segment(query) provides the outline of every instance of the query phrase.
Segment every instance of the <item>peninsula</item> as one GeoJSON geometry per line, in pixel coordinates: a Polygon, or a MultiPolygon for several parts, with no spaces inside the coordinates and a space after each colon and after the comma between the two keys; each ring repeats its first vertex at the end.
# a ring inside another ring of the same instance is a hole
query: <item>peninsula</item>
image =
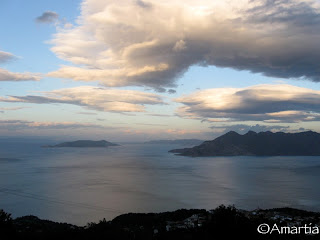
{"type": "Polygon", "coordinates": [[[278,132],[274,133],[269,131],[258,133],[251,131],[243,135],[241,135],[233,131],[231,131],[211,141],[206,141],[198,146],[187,148],[170,150],[169,152],[175,153],[179,155],[196,157],[201,156],[320,156],[320,134],[312,131],[301,132],[297,133],[290,133],[278,132]]]}

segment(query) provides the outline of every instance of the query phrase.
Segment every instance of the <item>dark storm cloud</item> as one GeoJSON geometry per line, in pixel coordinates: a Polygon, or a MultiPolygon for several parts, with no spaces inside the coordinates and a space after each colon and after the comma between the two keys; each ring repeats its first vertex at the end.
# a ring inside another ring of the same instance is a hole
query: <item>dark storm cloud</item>
{"type": "Polygon", "coordinates": [[[41,23],[52,23],[56,22],[59,18],[59,16],[56,12],[50,11],[45,11],[42,15],[36,18],[36,22],[41,23]]]}
{"type": "Polygon", "coordinates": [[[170,94],[175,94],[176,92],[177,91],[173,89],[169,89],[168,92],[170,94]]]}
{"type": "Polygon", "coordinates": [[[280,23],[285,23],[292,27],[296,28],[300,28],[301,30],[306,29],[318,28],[320,23],[320,19],[319,10],[309,4],[311,3],[286,0],[264,0],[266,1],[261,1],[259,6],[254,7],[246,11],[249,16],[248,21],[256,24],[263,23],[269,23],[273,24],[280,23]]]}

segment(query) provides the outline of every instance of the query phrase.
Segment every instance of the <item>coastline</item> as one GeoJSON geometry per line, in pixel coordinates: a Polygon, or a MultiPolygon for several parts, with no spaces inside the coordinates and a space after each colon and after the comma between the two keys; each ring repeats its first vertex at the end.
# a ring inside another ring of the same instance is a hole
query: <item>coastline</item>
{"type": "MultiPolygon", "coordinates": [[[[10,214],[0,210],[0,232],[4,239],[17,239],[36,238],[54,239],[62,237],[99,239],[102,237],[108,237],[108,239],[211,239],[215,236],[229,235],[236,236],[247,236],[258,237],[263,235],[264,239],[282,239],[286,235],[280,235],[276,230],[274,235],[264,235],[257,231],[258,226],[265,224],[269,226],[277,226],[285,227],[286,231],[291,228],[304,229],[304,232],[298,232],[299,239],[310,238],[310,233],[306,232],[307,230],[314,231],[320,226],[320,213],[290,208],[258,209],[249,211],[235,208],[234,206],[226,206],[222,205],[212,210],[196,209],[180,209],[172,212],[152,213],[129,213],[120,215],[112,220],[108,221],[105,218],[97,223],[89,223],[85,226],[78,226],[66,223],[61,223],[40,219],[34,216],[25,216],[12,219],[10,214]],[[277,238],[272,238],[277,234],[277,238]]],[[[313,231],[314,239],[318,239],[320,234],[313,231]]]]}

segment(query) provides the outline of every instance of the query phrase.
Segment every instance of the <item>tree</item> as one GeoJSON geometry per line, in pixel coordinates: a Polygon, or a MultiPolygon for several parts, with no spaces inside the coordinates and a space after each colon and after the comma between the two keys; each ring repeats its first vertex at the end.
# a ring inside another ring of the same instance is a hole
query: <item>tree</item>
{"type": "Polygon", "coordinates": [[[11,217],[11,214],[6,213],[6,212],[1,209],[0,210],[0,232],[1,234],[0,239],[5,239],[10,236],[14,233],[13,221],[11,217]]]}
{"type": "Polygon", "coordinates": [[[0,226],[2,226],[4,224],[12,223],[12,221],[11,214],[6,213],[6,212],[1,209],[0,210],[0,226]]]}

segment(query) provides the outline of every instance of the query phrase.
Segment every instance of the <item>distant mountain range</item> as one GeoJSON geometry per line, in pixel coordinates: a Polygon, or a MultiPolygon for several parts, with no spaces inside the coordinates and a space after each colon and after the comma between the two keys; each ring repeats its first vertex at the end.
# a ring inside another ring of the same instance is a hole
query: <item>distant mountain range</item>
{"type": "Polygon", "coordinates": [[[103,140],[98,141],[86,140],[77,140],[79,141],[68,142],[64,142],[56,145],[52,145],[42,146],[45,147],[57,148],[66,147],[78,147],[82,148],[93,147],[103,147],[116,146],[120,146],[117,144],[113,143],[103,140]]]}
{"type": "Polygon", "coordinates": [[[204,140],[194,139],[178,139],[174,140],[155,140],[146,142],[144,143],[151,144],[177,144],[187,146],[193,146],[198,145],[204,142],[204,140]]]}
{"type": "Polygon", "coordinates": [[[211,141],[206,141],[199,145],[191,148],[177,149],[171,150],[170,152],[180,155],[197,157],[198,156],[277,156],[320,156],[320,134],[312,131],[296,133],[287,133],[279,132],[273,133],[269,131],[258,133],[251,131],[243,135],[241,135],[233,131],[231,131],[211,141]]]}

